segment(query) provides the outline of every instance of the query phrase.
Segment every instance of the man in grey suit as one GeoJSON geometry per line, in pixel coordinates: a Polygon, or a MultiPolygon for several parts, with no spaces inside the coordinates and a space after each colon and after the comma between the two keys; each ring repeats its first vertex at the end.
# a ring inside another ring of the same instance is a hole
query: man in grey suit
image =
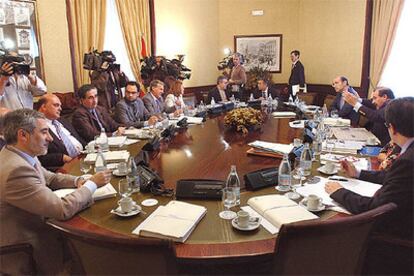
{"type": "Polygon", "coordinates": [[[115,113],[115,120],[119,123],[128,127],[132,127],[139,128],[150,125],[154,125],[159,119],[155,116],[151,116],[150,114],[144,105],[143,101],[139,97],[139,84],[133,81],[127,83],[125,90],[125,98],[120,101],[116,104],[115,113]]]}
{"type": "MultiPolygon", "coordinates": [[[[63,265],[62,246],[56,233],[49,230],[44,222],[45,217],[61,220],[69,219],[75,214],[93,203],[92,195],[97,188],[109,182],[111,177],[110,171],[104,171],[96,174],[86,181],[81,178],[69,175],[57,174],[48,171],[42,167],[36,156],[43,155],[47,152],[48,145],[52,140],[46,120],[43,114],[30,109],[20,109],[7,114],[4,121],[4,136],[7,144],[0,152],[1,169],[0,174],[0,246],[4,246],[22,243],[30,243],[34,249],[34,256],[39,274],[57,274],[62,271],[63,265]],[[76,188],[75,191],[62,198],[58,197],[52,190],[61,188],[76,188]]],[[[22,256],[10,255],[0,255],[0,274],[9,274],[14,275],[27,274],[27,265],[22,256]]]]}
{"type": "Polygon", "coordinates": [[[143,101],[145,106],[151,115],[157,115],[162,113],[165,111],[164,102],[162,95],[164,92],[164,83],[161,81],[157,80],[153,80],[150,84],[150,92],[146,94],[143,98],[143,101]]]}

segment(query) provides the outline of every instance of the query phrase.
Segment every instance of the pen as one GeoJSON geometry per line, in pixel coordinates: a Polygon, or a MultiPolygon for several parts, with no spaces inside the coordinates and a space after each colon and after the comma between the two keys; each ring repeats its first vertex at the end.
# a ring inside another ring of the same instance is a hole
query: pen
{"type": "Polygon", "coordinates": [[[347,182],[348,180],[344,178],[336,178],[332,177],[328,179],[331,180],[338,181],[347,182]]]}

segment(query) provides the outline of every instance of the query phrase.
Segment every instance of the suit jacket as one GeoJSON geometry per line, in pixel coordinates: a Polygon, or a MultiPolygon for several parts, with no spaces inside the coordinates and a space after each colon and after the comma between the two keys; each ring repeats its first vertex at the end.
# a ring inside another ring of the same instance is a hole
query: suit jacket
{"type": "MultiPolygon", "coordinates": [[[[220,93],[217,87],[215,87],[209,91],[208,94],[208,103],[211,103],[211,101],[214,97],[215,103],[222,102],[222,97],[221,99],[220,93]]],[[[225,93],[228,101],[229,100],[232,95],[232,93],[226,90],[225,93]]]]}
{"type": "MultiPolygon", "coordinates": [[[[36,163],[39,169],[33,166],[12,147],[6,146],[0,152],[0,161],[2,168],[0,172],[0,238],[2,246],[28,242],[34,247],[34,255],[38,268],[38,274],[56,274],[62,267],[62,247],[56,235],[45,225],[44,218],[51,218],[61,220],[68,219],[81,210],[91,205],[93,201],[91,192],[86,186],[76,190],[62,199],[55,195],[51,190],[62,188],[75,188],[75,177],[70,175],[56,174],[45,170],[37,160],[36,163]]],[[[0,256],[2,265],[1,271],[5,273],[22,274],[23,265],[20,259],[13,256],[0,256]]]]}
{"type": "Polygon", "coordinates": [[[298,85],[298,83],[300,87],[304,87],[305,82],[304,67],[302,63],[298,60],[291,70],[291,74],[289,78],[289,85],[298,85]]]}
{"type": "Polygon", "coordinates": [[[151,93],[147,93],[142,99],[145,106],[150,114],[151,115],[159,114],[164,112],[165,110],[164,104],[164,100],[161,96],[158,100],[160,101],[161,109],[160,111],[160,109],[154,99],[154,98],[151,93]]]}
{"type": "MultiPolygon", "coordinates": [[[[100,134],[101,130],[98,122],[88,109],[81,105],[75,111],[72,117],[72,124],[81,137],[87,142],[94,140],[95,136],[100,134]]],[[[98,117],[105,130],[110,136],[112,132],[117,130],[120,125],[115,121],[114,121],[104,107],[96,106],[96,112],[98,117]]]]}
{"type": "MultiPolygon", "coordinates": [[[[279,92],[276,88],[272,86],[268,86],[268,96],[271,95],[273,99],[281,97],[279,92]]],[[[257,90],[254,91],[253,95],[255,99],[262,97],[262,91],[261,91],[257,89],[257,90]]]]}
{"type": "Polygon", "coordinates": [[[414,160],[414,142],[408,148],[405,153],[398,158],[394,162],[388,170],[374,173],[365,172],[361,172],[360,179],[382,183],[382,187],[377,191],[373,197],[367,197],[359,195],[346,189],[340,189],[330,195],[332,198],[343,206],[352,213],[359,213],[364,212],[390,202],[394,202],[398,207],[394,214],[379,224],[377,231],[390,234],[395,235],[401,238],[406,238],[413,239],[413,200],[414,196],[413,192],[414,160]]]}
{"type": "MultiPolygon", "coordinates": [[[[42,165],[44,167],[48,170],[53,171],[64,165],[63,159],[63,155],[68,155],[67,149],[62,141],[56,136],[54,132],[49,130],[49,132],[53,139],[53,141],[49,143],[48,148],[47,155],[39,156],[38,158],[42,165]]],[[[58,120],[84,147],[86,144],[84,140],[83,140],[74,128],[69,122],[62,118],[58,119],[58,120]]]]}
{"type": "Polygon", "coordinates": [[[144,126],[144,122],[150,117],[150,113],[145,107],[143,102],[139,97],[136,101],[132,102],[128,102],[124,99],[118,102],[115,109],[115,120],[120,123],[128,127],[133,127],[140,128],[144,126]]]}
{"type": "MultiPolygon", "coordinates": [[[[340,109],[340,104],[342,96],[342,93],[337,93],[337,94],[330,108],[331,110],[334,109],[338,110],[338,113],[339,117],[346,119],[350,119],[351,120],[351,124],[352,126],[356,126],[358,122],[359,118],[359,114],[354,110],[353,106],[344,101],[344,105],[340,109]]],[[[357,92],[351,87],[349,87],[349,92],[357,94],[357,92]]]]}
{"type": "Polygon", "coordinates": [[[381,142],[381,146],[385,146],[390,140],[390,137],[387,129],[384,124],[385,122],[385,109],[386,105],[390,102],[389,100],[385,102],[383,106],[378,109],[373,105],[371,101],[363,98],[362,105],[357,112],[366,117],[369,121],[365,127],[373,133],[381,142]]]}

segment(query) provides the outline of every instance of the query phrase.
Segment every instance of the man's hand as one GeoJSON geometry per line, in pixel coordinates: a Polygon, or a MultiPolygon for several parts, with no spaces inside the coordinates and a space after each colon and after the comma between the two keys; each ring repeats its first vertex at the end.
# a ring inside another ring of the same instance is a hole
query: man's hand
{"type": "Polygon", "coordinates": [[[100,187],[110,182],[112,173],[111,172],[110,170],[106,170],[97,173],[92,176],[89,180],[93,181],[98,187],[100,187]]]}
{"type": "Polygon", "coordinates": [[[181,106],[182,103],[181,102],[178,98],[175,102],[175,103],[177,106],[181,106]]]}
{"type": "Polygon", "coordinates": [[[357,177],[357,171],[353,163],[347,160],[342,160],[341,163],[342,168],[344,169],[346,174],[350,177],[355,178],[357,177]]]}
{"type": "Polygon", "coordinates": [[[351,93],[347,91],[344,91],[343,94],[344,100],[349,104],[353,106],[355,106],[358,101],[358,97],[351,93]]]}
{"type": "Polygon", "coordinates": [[[330,195],[340,189],[344,187],[342,186],[337,182],[327,182],[325,185],[325,191],[330,195]]]}
{"type": "Polygon", "coordinates": [[[73,158],[69,156],[64,154],[62,158],[62,161],[65,163],[67,163],[73,160],[73,158]]]}
{"type": "Polygon", "coordinates": [[[10,76],[8,75],[12,75],[14,70],[12,64],[10,64],[6,62],[1,66],[1,76],[3,79],[3,77],[7,78],[10,76]]]}
{"type": "Polygon", "coordinates": [[[151,125],[155,125],[158,121],[158,117],[156,116],[151,116],[148,120],[148,125],[153,126],[151,125]]]}
{"type": "Polygon", "coordinates": [[[183,110],[179,109],[175,111],[174,114],[175,117],[179,117],[183,112],[183,110]]]}
{"type": "Polygon", "coordinates": [[[125,132],[125,127],[119,127],[116,133],[117,136],[120,136],[124,134],[125,132]]]}

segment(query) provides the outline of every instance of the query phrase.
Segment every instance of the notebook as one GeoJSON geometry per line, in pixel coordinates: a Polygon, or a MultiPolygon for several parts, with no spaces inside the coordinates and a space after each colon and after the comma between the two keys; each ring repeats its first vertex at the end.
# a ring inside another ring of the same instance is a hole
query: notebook
{"type": "Polygon", "coordinates": [[[175,200],[170,202],[164,206],[160,206],[132,232],[134,234],[147,237],[152,237],[164,239],[170,239],[176,242],[185,242],[195,228],[198,223],[205,215],[207,211],[205,207],[175,200]]]}
{"type": "Polygon", "coordinates": [[[282,195],[264,195],[250,198],[247,203],[250,207],[264,218],[274,226],[279,229],[282,225],[294,222],[307,220],[318,219],[318,216],[315,215],[288,198],[282,195]]]}
{"type": "MultiPolygon", "coordinates": [[[[109,183],[95,190],[94,194],[92,196],[95,201],[116,196],[117,192],[114,188],[111,183],[109,183]]],[[[75,188],[67,188],[63,189],[59,189],[54,191],[55,194],[61,198],[62,198],[76,190],[75,188]]]]}

